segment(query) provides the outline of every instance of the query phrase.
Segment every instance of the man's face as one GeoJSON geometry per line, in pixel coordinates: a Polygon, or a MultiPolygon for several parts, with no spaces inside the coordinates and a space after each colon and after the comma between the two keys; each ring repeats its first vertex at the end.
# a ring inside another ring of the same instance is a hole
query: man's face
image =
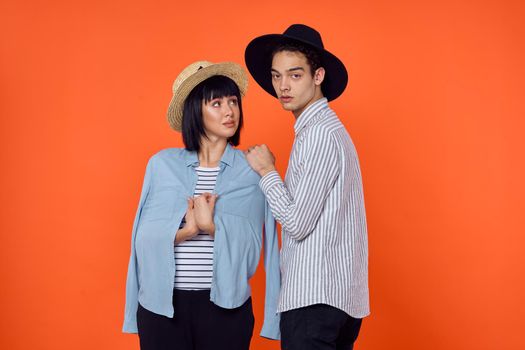
{"type": "Polygon", "coordinates": [[[272,78],[272,83],[280,102],[285,110],[292,111],[296,118],[300,115],[305,108],[323,96],[320,88],[324,75],[324,68],[317,69],[313,76],[306,58],[302,53],[295,51],[282,51],[276,53],[273,57],[271,70],[272,78]]]}

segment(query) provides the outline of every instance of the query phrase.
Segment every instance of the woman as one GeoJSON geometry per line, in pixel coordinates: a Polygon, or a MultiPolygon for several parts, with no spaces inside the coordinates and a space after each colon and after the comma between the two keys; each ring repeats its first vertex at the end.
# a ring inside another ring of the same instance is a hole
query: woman
{"type": "Polygon", "coordinates": [[[279,339],[279,316],[276,311],[280,282],[277,239],[275,222],[258,185],[259,177],[248,165],[242,152],[231,147],[238,145],[243,119],[241,100],[247,89],[247,77],[245,71],[235,63],[213,63],[202,61],[192,64],[183,70],[173,84],[173,95],[168,111],[168,120],[173,129],[182,133],[185,149],[174,148],[162,150],[150,159],[147,167],[140,201],[133,228],[131,250],[127,281],[124,332],[139,333],[141,349],[249,349],[254,322],[248,281],[255,271],[259,261],[261,248],[264,243],[266,279],[265,314],[261,336],[273,339],[279,339]]]}

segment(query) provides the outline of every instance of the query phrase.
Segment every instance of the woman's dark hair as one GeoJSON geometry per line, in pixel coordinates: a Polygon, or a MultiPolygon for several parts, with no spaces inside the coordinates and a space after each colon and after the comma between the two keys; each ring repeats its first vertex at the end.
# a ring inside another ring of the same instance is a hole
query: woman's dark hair
{"type": "Polygon", "coordinates": [[[194,151],[199,152],[201,145],[201,137],[208,138],[205,132],[202,111],[202,101],[206,103],[216,98],[220,98],[230,96],[236,96],[238,101],[238,105],[240,113],[238,127],[234,135],[228,139],[229,144],[236,146],[240,143],[240,132],[243,125],[243,116],[240,91],[236,83],[231,79],[225,76],[217,75],[209,78],[198,84],[189,94],[184,103],[182,122],[182,136],[185,147],[188,151],[194,151]]]}

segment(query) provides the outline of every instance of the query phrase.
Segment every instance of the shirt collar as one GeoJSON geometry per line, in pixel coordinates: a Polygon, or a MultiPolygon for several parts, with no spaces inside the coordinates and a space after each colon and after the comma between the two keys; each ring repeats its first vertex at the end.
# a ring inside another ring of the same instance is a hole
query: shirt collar
{"type": "MultiPolygon", "coordinates": [[[[233,148],[228,142],[225,149],[225,150],[221,158],[220,162],[226,164],[224,165],[233,166],[235,155],[235,153],[233,148]]],[[[186,166],[191,166],[189,165],[198,166],[199,164],[198,156],[197,152],[193,151],[187,151],[185,155],[185,160],[186,166]]]]}
{"type": "Polygon", "coordinates": [[[302,129],[307,126],[312,119],[318,114],[318,112],[328,107],[328,103],[327,98],[323,97],[314,102],[305,109],[300,115],[297,119],[294,125],[295,135],[299,134],[302,129]]]}

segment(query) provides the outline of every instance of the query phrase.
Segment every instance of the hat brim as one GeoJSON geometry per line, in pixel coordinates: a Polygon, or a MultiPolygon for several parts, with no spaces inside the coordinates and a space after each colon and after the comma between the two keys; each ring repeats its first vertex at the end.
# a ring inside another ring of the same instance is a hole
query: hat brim
{"type": "Polygon", "coordinates": [[[245,51],[245,63],[250,73],[256,82],[267,92],[276,98],[277,96],[272,84],[271,77],[272,52],[278,45],[289,42],[296,42],[309,47],[319,52],[321,57],[321,66],[325,69],[326,73],[322,86],[323,95],[330,101],[335,99],[341,95],[347,86],[348,80],[348,73],[343,63],[334,55],[326,50],[315,47],[307,42],[290,36],[286,36],[282,34],[268,34],[253,39],[248,45],[245,51]]]}
{"type": "Polygon", "coordinates": [[[203,67],[184,80],[173,94],[172,98],[169,105],[167,115],[168,121],[171,127],[177,131],[181,131],[184,103],[189,94],[196,86],[210,77],[218,75],[225,76],[233,80],[239,88],[242,97],[246,94],[248,86],[248,79],[245,70],[239,65],[233,62],[223,62],[204,67],[203,67]]]}

